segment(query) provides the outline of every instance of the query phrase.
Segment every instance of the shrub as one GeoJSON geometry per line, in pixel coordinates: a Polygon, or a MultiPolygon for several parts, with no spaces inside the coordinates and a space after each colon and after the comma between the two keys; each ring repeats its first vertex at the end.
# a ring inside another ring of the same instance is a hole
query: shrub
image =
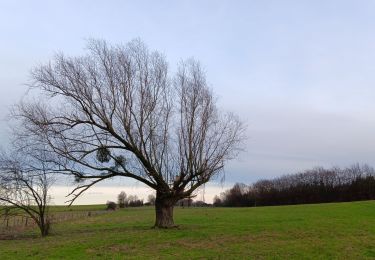
{"type": "Polygon", "coordinates": [[[117,204],[115,202],[111,201],[107,201],[106,206],[107,206],[106,210],[116,210],[117,208],[117,204]]]}

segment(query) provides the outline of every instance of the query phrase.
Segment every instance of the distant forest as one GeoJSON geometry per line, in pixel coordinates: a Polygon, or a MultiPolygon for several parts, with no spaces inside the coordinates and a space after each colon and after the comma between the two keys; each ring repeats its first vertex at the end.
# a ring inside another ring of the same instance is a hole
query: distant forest
{"type": "Polygon", "coordinates": [[[299,204],[352,201],[367,200],[371,200],[375,199],[375,169],[369,166],[356,164],[347,168],[334,167],[329,169],[319,167],[299,173],[286,175],[277,178],[260,180],[251,185],[241,184],[237,183],[230,189],[224,192],[220,196],[215,196],[213,206],[236,207],[267,206],[276,205],[286,205],[299,204]]]}

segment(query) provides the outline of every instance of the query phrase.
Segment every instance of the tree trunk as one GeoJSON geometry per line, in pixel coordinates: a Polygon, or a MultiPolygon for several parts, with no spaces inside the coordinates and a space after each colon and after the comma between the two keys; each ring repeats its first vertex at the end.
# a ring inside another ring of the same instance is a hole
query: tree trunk
{"type": "Polygon", "coordinates": [[[44,237],[48,235],[49,233],[48,227],[47,229],[44,225],[43,227],[40,227],[41,236],[44,237]]]}
{"type": "Polygon", "coordinates": [[[38,224],[40,231],[42,237],[44,237],[48,235],[49,233],[50,228],[50,224],[49,220],[44,219],[44,218],[45,217],[41,216],[39,221],[38,224]]]}
{"type": "Polygon", "coordinates": [[[176,227],[174,223],[173,216],[174,202],[176,201],[171,198],[166,198],[161,195],[157,193],[155,204],[156,218],[154,227],[163,228],[167,228],[176,227]]]}

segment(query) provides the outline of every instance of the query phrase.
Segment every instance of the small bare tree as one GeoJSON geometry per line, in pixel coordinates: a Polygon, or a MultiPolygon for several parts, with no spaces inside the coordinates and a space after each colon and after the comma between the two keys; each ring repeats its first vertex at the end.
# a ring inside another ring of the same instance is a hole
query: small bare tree
{"type": "Polygon", "coordinates": [[[32,73],[33,81],[30,86],[40,91],[45,98],[40,97],[37,102],[25,102],[20,104],[15,114],[21,121],[19,139],[27,143],[43,143],[49,152],[58,155],[55,165],[56,171],[74,176],[82,182],[72,191],[71,203],[82,193],[98,182],[117,176],[133,178],[156,190],[156,216],[155,227],[174,227],[173,207],[178,200],[192,196],[195,190],[223,171],[225,161],[235,157],[240,149],[243,138],[244,126],[234,114],[223,113],[217,108],[215,98],[207,85],[205,75],[198,62],[191,60],[181,63],[175,76],[170,77],[164,56],[157,52],[150,52],[141,41],[135,40],[124,46],[110,46],[103,41],[93,40],[88,43],[89,54],[81,57],[67,57],[62,54],[57,55],[52,62],[34,69],[32,73]]]}
{"type": "Polygon", "coordinates": [[[124,208],[126,205],[127,194],[123,191],[121,191],[118,195],[118,203],[117,203],[119,207],[120,208],[124,208]]]}
{"type": "Polygon", "coordinates": [[[147,202],[151,205],[155,205],[156,198],[155,197],[153,194],[149,194],[148,197],[147,202]]]}
{"type": "Polygon", "coordinates": [[[3,153],[0,157],[0,204],[7,208],[6,214],[10,214],[12,210],[17,215],[21,214],[29,217],[36,223],[40,230],[41,235],[45,236],[49,234],[50,226],[50,220],[48,212],[50,197],[48,193],[50,187],[53,182],[48,166],[44,158],[32,156],[22,152],[20,152],[7,155],[3,153]]]}

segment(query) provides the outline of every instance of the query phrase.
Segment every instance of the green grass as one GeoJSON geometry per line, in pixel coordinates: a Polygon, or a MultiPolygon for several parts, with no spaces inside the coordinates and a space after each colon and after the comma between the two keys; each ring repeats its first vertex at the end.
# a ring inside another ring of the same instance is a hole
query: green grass
{"type": "Polygon", "coordinates": [[[50,212],[61,212],[78,211],[91,211],[104,210],[106,209],[106,205],[98,204],[94,205],[81,205],[63,206],[51,206],[50,208],[50,212]]]}
{"type": "Polygon", "coordinates": [[[375,201],[321,204],[309,205],[247,208],[175,208],[175,222],[181,226],[177,229],[163,230],[151,228],[154,218],[154,210],[150,208],[127,209],[93,217],[55,225],[51,236],[44,238],[37,237],[36,231],[31,231],[13,240],[0,240],[0,259],[191,259],[375,259],[375,201]]]}

